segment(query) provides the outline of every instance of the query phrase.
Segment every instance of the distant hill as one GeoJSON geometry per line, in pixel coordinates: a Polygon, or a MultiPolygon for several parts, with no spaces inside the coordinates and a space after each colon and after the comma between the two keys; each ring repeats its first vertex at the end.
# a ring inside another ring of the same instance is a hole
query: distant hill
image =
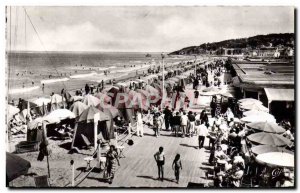
{"type": "Polygon", "coordinates": [[[192,46],[188,47],[169,53],[169,55],[183,55],[202,54],[206,53],[208,51],[215,51],[221,48],[250,48],[254,49],[266,46],[271,46],[269,45],[276,46],[281,45],[285,47],[287,46],[292,47],[294,47],[294,33],[285,33],[281,34],[282,33],[278,34],[259,35],[251,37],[238,39],[234,39],[226,40],[218,42],[208,43],[201,44],[200,46],[192,46]]]}

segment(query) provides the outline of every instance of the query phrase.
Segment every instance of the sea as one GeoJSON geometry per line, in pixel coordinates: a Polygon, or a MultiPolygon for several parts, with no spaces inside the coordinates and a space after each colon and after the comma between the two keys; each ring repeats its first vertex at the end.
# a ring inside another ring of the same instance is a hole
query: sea
{"type": "MultiPolygon", "coordinates": [[[[118,80],[133,77],[140,74],[147,73],[148,68],[151,68],[158,65],[161,65],[162,61],[161,53],[127,52],[11,52],[6,55],[7,62],[6,71],[7,79],[6,83],[7,89],[7,97],[8,101],[17,100],[20,98],[27,99],[39,97],[43,96],[48,97],[52,92],[59,93],[64,89],[71,91],[82,88],[87,84],[99,84],[102,80],[105,82],[114,79],[118,80]],[[42,88],[44,83],[44,91],[42,88]]],[[[187,59],[193,59],[193,57],[181,56],[165,56],[164,61],[166,66],[175,64],[184,61],[187,59]]]]}

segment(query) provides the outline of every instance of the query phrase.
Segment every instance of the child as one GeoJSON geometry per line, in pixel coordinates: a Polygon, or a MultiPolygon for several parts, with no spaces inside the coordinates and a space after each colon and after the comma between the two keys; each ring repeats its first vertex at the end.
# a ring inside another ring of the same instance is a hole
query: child
{"type": "Polygon", "coordinates": [[[179,182],[180,168],[182,171],[182,166],[180,158],[180,154],[177,154],[175,157],[174,161],[173,162],[172,167],[175,172],[176,183],[178,184],[179,182]]]}

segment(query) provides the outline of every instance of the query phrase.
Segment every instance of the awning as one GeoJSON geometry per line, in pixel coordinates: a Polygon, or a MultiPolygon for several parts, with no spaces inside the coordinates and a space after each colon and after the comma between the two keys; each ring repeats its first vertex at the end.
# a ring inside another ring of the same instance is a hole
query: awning
{"type": "Polygon", "coordinates": [[[269,101],[294,101],[294,89],[284,89],[268,88],[264,88],[266,94],[269,101]]]}

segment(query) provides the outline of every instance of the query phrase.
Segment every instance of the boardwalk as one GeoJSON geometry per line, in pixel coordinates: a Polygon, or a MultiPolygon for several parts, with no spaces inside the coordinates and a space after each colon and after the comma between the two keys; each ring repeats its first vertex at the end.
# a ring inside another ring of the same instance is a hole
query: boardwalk
{"type": "MultiPolygon", "coordinates": [[[[124,152],[126,158],[121,158],[120,161],[121,166],[119,167],[114,180],[111,185],[102,181],[102,174],[92,173],[79,185],[80,187],[95,186],[124,187],[187,187],[189,182],[196,183],[204,183],[208,182],[205,178],[205,170],[203,168],[208,167],[204,164],[208,161],[209,151],[203,148],[198,150],[197,145],[198,141],[196,136],[189,138],[174,137],[170,135],[172,133],[167,131],[162,131],[160,136],[157,138],[153,136],[153,131],[147,127],[144,137],[133,137],[134,145],[126,148],[124,152]],[[157,178],[158,177],[156,163],[153,156],[158,150],[159,146],[163,146],[165,150],[166,161],[165,166],[165,178],[164,182],[158,181],[157,178]],[[180,176],[180,180],[179,185],[175,183],[174,173],[171,166],[174,158],[177,153],[180,153],[183,166],[183,169],[180,176]]],[[[206,145],[208,144],[208,140],[206,140],[206,145]]]]}
{"type": "MultiPolygon", "coordinates": [[[[157,138],[153,136],[154,133],[152,129],[145,127],[144,132],[144,137],[133,136],[134,145],[130,146],[126,145],[124,152],[126,157],[119,160],[121,165],[117,170],[115,178],[112,184],[108,184],[103,178],[103,172],[93,171],[80,183],[81,179],[88,173],[82,171],[86,166],[85,157],[93,153],[93,149],[88,151],[84,151],[80,154],[68,154],[70,144],[71,140],[62,141],[50,140],[49,148],[55,151],[49,158],[51,171],[51,177],[50,181],[52,186],[61,187],[70,187],[71,173],[70,160],[74,158],[75,164],[75,176],[80,176],[75,180],[79,187],[168,187],[188,187],[189,183],[198,184],[205,184],[211,181],[205,179],[205,172],[212,167],[206,165],[209,157],[209,151],[204,148],[200,149],[197,148],[198,140],[196,136],[189,138],[174,137],[172,133],[168,131],[162,131],[160,136],[157,138]],[[164,182],[158,181],[157,167],[153,156],[158,150],[160,146],[164,146],[166,158],[164,182]],[[181,156],[183,170],[181,171],[179,184],[175,183],[175,176],[171,166],[174,158],[178,152],[181,156]]],[[[30,161],[32,166],[30,170],[31,174],[43,175],[47,174],[47,167],[45,161],[41,162],[36,160],[38,152],[20,154],[20,156],[30,161]]],[[[35,186],[33,178],[26,175],[15,180],[11,185],[17,187],[35,186]]],[[[192,111],[199,112],[203,109],[209,106],[210,97],[204,96],[200,96],[198,105],[187,109],[192,111]]],[[[187,85],[186,90],[186,94],[192,97],[194,91],[191,85],[187,85]]],[[[96,167],[96,161],[92,161],[91,165],[96,167]]],[[[205,146],[208,146],[208,139],[206,139],[205,146]]],[[[211,73],[208,79],[212,79],[211,73]]]]}

